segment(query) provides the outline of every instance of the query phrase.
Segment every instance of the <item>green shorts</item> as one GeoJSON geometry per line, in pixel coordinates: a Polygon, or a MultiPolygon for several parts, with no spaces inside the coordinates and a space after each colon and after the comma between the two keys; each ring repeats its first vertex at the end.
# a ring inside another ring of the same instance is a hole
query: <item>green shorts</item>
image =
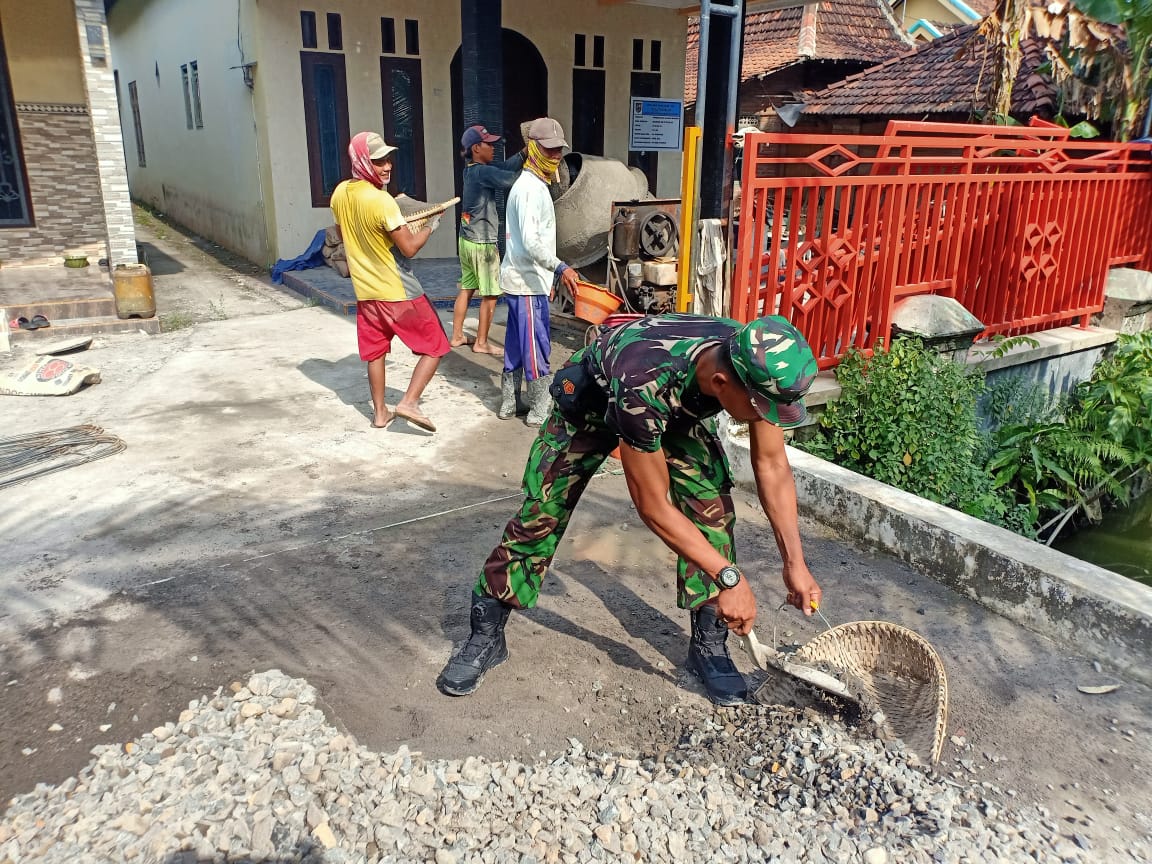
{"type": "Polygon", "coordinates": [[[499,251],[496,244],[479,244],[459,236],[458,241],[458,250],[461,269],[461,278],[460,285],[462,290],[476,290],[481,297],[495,297],[501,294],[499,273],[500,269],[499,251]]]}

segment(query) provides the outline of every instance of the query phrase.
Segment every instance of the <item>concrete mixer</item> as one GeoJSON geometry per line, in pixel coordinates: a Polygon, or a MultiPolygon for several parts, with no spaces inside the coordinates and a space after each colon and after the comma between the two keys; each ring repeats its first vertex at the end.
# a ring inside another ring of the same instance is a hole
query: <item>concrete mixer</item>
{"type": "MultiPolygon", "coordinates": [[[[676,259],[680,213],[680,199],[656,199],[650,194],[644,172],[613,159],[573,152],[563,157],[556,182],[550,187],[556,212],[558,257],[580,270],[584,276],[624,300],[624,311],[647,314],[673,312],[677,280],[676,259]]],[[[553,311],[573,314],[574,302],[562,285],[553,301],[553,311]]]]}
{"type": "Polygon", "coordinates": [[[605,258],[608,253],[614,202],[651,199],[646,176],[637,168],[631,168],[617,160],[574,152],[563,156],[556,183],[551,186],[556,215],[557,235],[557,255],[564,261],[577,268],[586,267],[605,258]]]}

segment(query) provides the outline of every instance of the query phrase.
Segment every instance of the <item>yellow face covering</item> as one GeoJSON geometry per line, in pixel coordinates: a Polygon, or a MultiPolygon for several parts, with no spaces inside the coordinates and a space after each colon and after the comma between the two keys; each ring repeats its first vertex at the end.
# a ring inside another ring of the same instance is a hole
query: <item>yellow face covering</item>
{"type": "Polygon", "coordinates": [[[528,153],[525,168],[547,184],[553,181],[559,166],[560,158],[550,159],[536,141],[530,140],[528,144],[528,153]]]}

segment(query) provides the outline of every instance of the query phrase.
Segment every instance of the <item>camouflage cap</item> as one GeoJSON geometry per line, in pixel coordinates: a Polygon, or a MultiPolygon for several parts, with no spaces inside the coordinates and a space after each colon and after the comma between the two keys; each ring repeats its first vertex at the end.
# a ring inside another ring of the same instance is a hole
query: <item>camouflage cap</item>
{"type": "Polygon", "coordinates": [[[784,429],[804,423],[807,413],[800,399],[811,387],[818,370],[814,354],[801,333],[782,316],[765,316],[749,323],[732,335],[728,342],[733,367],[747,390],[753,406],[764,419],[784,429]]]}

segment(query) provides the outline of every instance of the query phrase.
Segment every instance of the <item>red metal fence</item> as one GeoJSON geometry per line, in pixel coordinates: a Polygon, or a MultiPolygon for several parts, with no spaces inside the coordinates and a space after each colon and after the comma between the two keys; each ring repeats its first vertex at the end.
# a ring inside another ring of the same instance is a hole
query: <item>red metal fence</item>
{"type": "Polygon", "coordinates": [[[801,134],[746,134],[730,314],[745,321],[767,314],[782,314],[804,332],[824,369],[835,366],[851,346],[868,351],[877,342],[888,344],[894,302],[912,294],[935,293],[954,297],[986,325],[986,334],[1010,335],[1087,321],[1102,308],[1107,269],[1121,265],[1152,268],[1152,145],[1074,140],[1061,128],[1004,127],[892,121],[884,136],[840,136],[801,134]]]}

